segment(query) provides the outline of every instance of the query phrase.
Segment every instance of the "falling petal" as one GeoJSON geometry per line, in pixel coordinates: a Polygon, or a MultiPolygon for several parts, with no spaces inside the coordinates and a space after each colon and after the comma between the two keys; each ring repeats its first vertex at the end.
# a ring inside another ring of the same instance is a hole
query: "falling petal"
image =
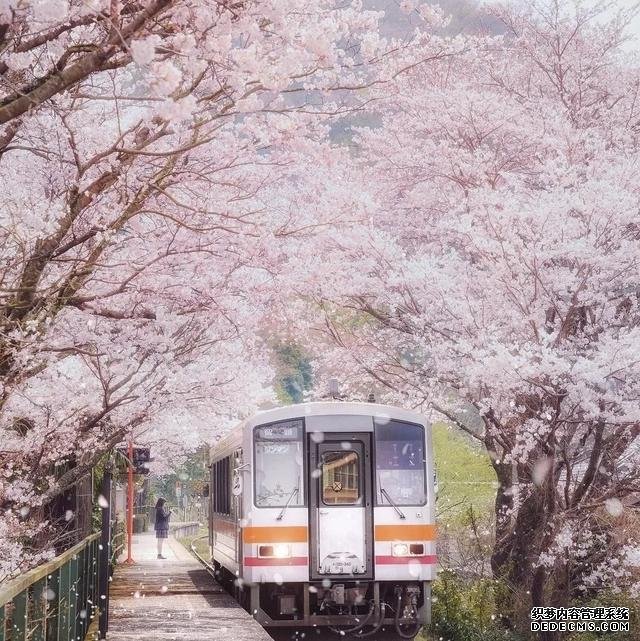
{"type": "Polygon", "coordinates": [[[543,457],[535,462],[532,473],[532,478],[535,485],[539,486],[543,485],[546,478],[551,468],[552,463],[551,459],[547,457],[543,457]]]}
{"type": "Polygon", "coordinates": [[[606,511],[612,516],[617,517],[621,516],[624,510],[624,506],[620,500],[616,498],[611,498],[604,501],[606,511]]]}

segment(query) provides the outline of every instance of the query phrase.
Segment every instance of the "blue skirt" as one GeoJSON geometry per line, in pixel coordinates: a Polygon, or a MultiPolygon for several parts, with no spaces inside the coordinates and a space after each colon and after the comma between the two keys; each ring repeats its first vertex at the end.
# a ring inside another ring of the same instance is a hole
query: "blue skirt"
{"type": "Polygon", "coordinates": [[[156,532],[156,538],[160,539],[161,538],[163,539],[167,539],[169,530],[167,529],[157,529],[156,532]]]}

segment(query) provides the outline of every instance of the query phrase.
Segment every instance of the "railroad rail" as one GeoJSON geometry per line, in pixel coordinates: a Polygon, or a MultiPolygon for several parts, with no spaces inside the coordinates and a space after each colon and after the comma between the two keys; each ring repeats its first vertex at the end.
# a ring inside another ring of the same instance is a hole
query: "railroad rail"
{"type": "MultiPolygon", "coordinates": [[[[327,626],[328,633],[322,635],[318,629],[314,635],[315,641],[328,641],[336,639],[336,635],[341,638],[345,638],[347,634],[355,638],[367,638],[368,641],[396,641],[399,639],[413,639],[416,633],[413,631],[399,635],[397,634],[397,630],[391,631],[384,631],[381,619],[376,623],[374,615],[375,613],[372,607],[368,614],[360,620],[356,626],[350,629],[342,629],[331,626],[327,626]],[[372,626],[366,631],[367,626],[372,626]]],[[[221,580],[216,574],[215,568],[197,551],[196,546],[197,541],[208,538],[208,533],[192,540],[190,544],[190,551],[210,575],[217,581],[221,580]]],[[[294,638],[290,633],[279,631],[279,636],[275,638],[284,639],[289,639],[294,638]]],[[[383,604],[382,609],[386,608],[388,604],[383,604]]],[[[276,631],[271,631],[271,634],[278,634],[276,631]]],[[[399,611],[397,603],[395,608],[399,611]]]]}
{"type": "Polygon", "coordinates": [[[208,538],[209,534],[205,534],[196,538],[191,542],[190,547],[192,553],[211,575],[215,577],[215,571],[214,567],[201,556],[197,551],[195,547],[195,542],[203,539],[208,538]]]}

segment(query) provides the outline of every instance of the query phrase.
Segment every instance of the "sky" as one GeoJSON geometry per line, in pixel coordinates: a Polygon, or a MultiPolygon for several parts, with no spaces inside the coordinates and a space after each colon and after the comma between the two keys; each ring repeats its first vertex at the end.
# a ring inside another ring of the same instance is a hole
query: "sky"
{"type": "MultiPolygon", "coordinates": [[[[633,35],[634,41],[628,44],[627,49],[631,49],[640,50],[640,9],[630,25],[630,31],[633,35]]],[[[636,5],[640,7],[640,3],[638,0],[581,0],[586,4],[590,4],[594,5],[603,2],[611,2],[613,5],[617,1],[618,5],[625,8],[630,8],[636,5]]],[[[526,1],[527,3],[531,0],[501,0],[507,4],[520,4],[526,1]]],[[[484,5],[489,4],[495,0],[479,0],[479,4],[484,5]]],[[[559,0],[569,5],[577,0],[559,0]]],[[[609,12],[614,15],[616,9],[613,9],[609,12]]],[[[444,4],[451,0],[442,0],[444,4]]],[[[397,0],[391,0],[392,3],[397,0]]]]}
{"type": "MultiPolygon", "coordinates": [[[[401,0],[362,0],[366,9],[384,10],[386,14],[382,29],[383,35],[401,37],[412,31],[420,20],[417,16],[407,15],[402,12],[399,6],[401,0]]],[[[439,4],[445,11],[454,17],[449,32],[456,33],[475,21],[476,7],[491,4],[497,0],[415,0],[417,5],[424,1],[434,4],[439,4]]],[[[627,50],[640,50],[640,11],[631,25],[631,30],[635,39],[626,46],[627,50]]],[[[633,6],[639,0],[617,0],[620,6],[625,8],[633,6]]],[[[505,3],[518,4],[526,3],[530,4],[531,0],[500,0],[505,3]]],[[[586,4],[594,4],[600,2],[615,2],[615,0],[579,0],[586,4]]],[[[559,0],[570,6],[575,0],[559,0]]],[[[550,0],[536,0],[541,3],[550,0]]],[[[614,14],[613,8],[610,15],[614,14]]]]}

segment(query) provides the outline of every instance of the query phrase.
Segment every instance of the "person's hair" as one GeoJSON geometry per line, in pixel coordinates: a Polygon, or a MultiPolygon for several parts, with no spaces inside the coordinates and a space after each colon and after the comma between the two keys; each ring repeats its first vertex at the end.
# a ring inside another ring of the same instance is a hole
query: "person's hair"
{"type": "Polygon", "coordinates": [[[163,507],[165,505],[166,501],[163,497],[159,497],[155,506],[155,509],[159,509],[163,507]]]}

